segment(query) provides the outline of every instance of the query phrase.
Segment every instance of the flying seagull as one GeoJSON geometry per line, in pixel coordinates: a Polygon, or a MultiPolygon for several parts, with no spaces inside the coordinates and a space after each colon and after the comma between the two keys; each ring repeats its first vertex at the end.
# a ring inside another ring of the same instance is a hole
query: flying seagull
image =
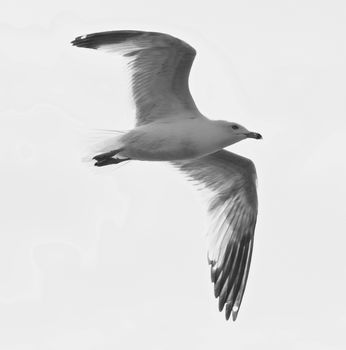
{"type": "Polygon", "coordinates": [[[226,320],[231,316],[235,322],[241,304],[248,276],[254,240],[254,233],[257,215],[256,171],[252,161],[248,159],[227,151],[223,148],[247,138],[262,139],[259,133],[251,132],[237,123],[219,120],[210,120],[199,112],[190,93],[188,82],[190,70],[196,54],[195,49],[183,41],[168,34],[128,30],[95,33],[78,37],[71,42],[74,46],[101,50],[112,53],[119,53],[128,58],[132,79],[132,93],[136,107],[136,126],[131,130],[115,136],[103,145],[94,157],[95,165],[99,167],[131,160],[154,161],[168,161],[213,194],[209,209],[215,220],[208,236],[208,261],[211,266],[211,278],[214,285],[215,298],[219,298],[219,311],[225,310],[226,320]]]}

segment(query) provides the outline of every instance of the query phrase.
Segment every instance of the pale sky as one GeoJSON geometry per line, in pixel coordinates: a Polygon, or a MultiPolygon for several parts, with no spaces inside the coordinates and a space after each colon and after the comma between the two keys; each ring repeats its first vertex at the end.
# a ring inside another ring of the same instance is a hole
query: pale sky
{"type": "Polygon", "coordinates": [[[130,349],[159,350],[192,349],[339,350],[346,348],[344,333],[346,325],[345,188],[346,168],[345,161],[346,65],[346,4],[342,1],[176,1],[62,1],[3,1],[0,13],[1,44],[0,49],[0,153],[2,161],[0,189],[0,348],[4,350],[97,350],[130,349]],[[69,43],[76,36],[98,31],[132,29],[166,32],[185,40],[198,51],[190,79],[191,92],[200,111],[210,118],[237,122],[265,136],[263,141],[246,140],[229,148],[253,160],[257,166],[259,189],[259,211],[250,276],[237,323],[227,322],[217,309],[207,263],[205,235],[208,225],[204,198],[175,170],[164,164],[134,162],[119,168],[98,169],[81,162],[85,141],[89,139],[85,129],[102,128],[126,130],[134,125],[134,110],[129,97],[127,74],[120,59],[94,51],[72,47],[69,43]]]}

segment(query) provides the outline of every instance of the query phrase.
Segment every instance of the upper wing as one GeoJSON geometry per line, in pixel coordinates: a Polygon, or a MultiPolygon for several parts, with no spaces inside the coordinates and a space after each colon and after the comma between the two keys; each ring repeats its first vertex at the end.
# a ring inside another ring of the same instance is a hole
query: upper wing
{"type": "Polygon", "coordinates": [[[233,320],[236,319],[242,299],[246,284],[249,271],[253,245],[257,213],[256,171],[252,162],[248,159],[227,151],[222,150],[195,160],[177,162],[173,163],[182,171],[187,174],[194,180],[211,190],[213,194],[209,209],[215,218],[215,222],[209,234],[208,260],[211,266],[211,278],[214,285],[215,297],[219,297],[219,308],[221,312],[225,305],[226,319],[229,319],[231,312],[233,320]]]}
{"type": "Polygon", "coordinates": [[[130,64],[132,75],[132,89],[137,111],[137,125],[144,124],[159,118],[164,118],[170,114],[177,114],[184,111],[192,111],[199,115],[198,111],[189,90],[188,81],[190,71],[196,52],[193,48],[183,41],[166,34],[152,32],[134,31],[107,31],[78,37],[71,43],[75,46],[103,50],[110,52],[118,52],[131,59],[130,64]]]}

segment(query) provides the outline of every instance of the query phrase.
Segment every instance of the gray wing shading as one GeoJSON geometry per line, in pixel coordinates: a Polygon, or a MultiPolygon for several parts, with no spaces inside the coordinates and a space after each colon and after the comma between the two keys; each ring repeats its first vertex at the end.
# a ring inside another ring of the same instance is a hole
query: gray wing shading
{"type": "Polygon", "coordinates": [[[211,191],[212,198],[209,209],[214,218],[214,223],[208,235],[208,260],[211,267],[211,278],[214,285],[215,298],[219,298],[219,308],[221,312],[225,306],[225,314],[227,321],[231,314],[234,321],[236,320],[245,289],[249,271],[254,240],[254,236],[257,214],[256,170],[251,160],[227,151],[222,150],[215,153],[194,160],[174,162],[173,164],[195,181],[211,191]]]}
{"type": "Polygon", "coordinates": [[[152,32],[134,31],[128,30],[124,31],[109,31],[80,36],[73,40],[72,44],[79,47],[90,48],[119,53],[130,59],[129,64],[132,75],[132,90],[137,112],[137,125],[145,124],[159,118],[163,118],[173,113],[188,111],[196,112],[196,117],[199,113],[190,93],[188,82],[190,70],[196,54],[195,50],[189,45],[181,40],[166,34],[152,32]]]}

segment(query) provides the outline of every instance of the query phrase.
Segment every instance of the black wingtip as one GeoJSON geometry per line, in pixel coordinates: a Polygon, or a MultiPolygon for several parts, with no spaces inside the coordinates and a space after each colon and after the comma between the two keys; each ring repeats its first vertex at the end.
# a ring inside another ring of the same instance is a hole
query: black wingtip
{"type": "Polygon", "coordinates": [[[225,255],[229,257],[223,262],[219,268],[213,270],[213,265],[211,261],[212,269],[212,281],[214,281],[214,293],[216,298],[219,298],[218,303],[218,307],[220,312],[224,310],[226,320],[229,320],[232,314],[232,320],[236,321],[243,295],[248,274],[251,257],[253,242],[251,236],[246,235],[239,241],[237,243],[231,242],[226,249],[225,255]]]}
{"type": "Polygon", "coordinates": [[[118,31],[110,31],[94,33],[86,35],[76,37],[71,43],[73,46],[96,49],[102,45],[117,44],[125,41],[136,36],[137,36],[142,34],[146,32],[131,30],[122,30],[118,31]]]}
{"type": "Polygon", "coordinates": [[[230,317],[232,310],[226,307],[228,306],[226,304],[225,317],[227,321],[228,321],[230,317]]]}
{"type": "Polygon", "coordinates": [[[227,298],[227,295],[224,293],[219,296],[218,307],[218,308],[221,313],[224,308],[225,303],[227,298]]]}
{"type": "Polygon", "coordinates": [[[90,41],[89,35],[83,35],[85,36],[80,36],[76,37],[72,42],[71,40],[71,44],[74,46],[86,48],[98,49],[96,48],[98,47],[95,41],[91,40],[90,41]]]}
{"type": "Polygon", "coordinates": [[[237,315],[238,315],[239,308],[235,311],[234,309],[232,313],[232,319],[234,323],[237,319],[237,315]]]}
{"type": "Polygon", "coordinates": [[[225,309],[225,314],[226,320],[230,320],[229,319],[232,314],[232,321],[234,322],[236,321],[239,309],[239,307],[235,306],[234,303],[227,303],[225,309]]]}

